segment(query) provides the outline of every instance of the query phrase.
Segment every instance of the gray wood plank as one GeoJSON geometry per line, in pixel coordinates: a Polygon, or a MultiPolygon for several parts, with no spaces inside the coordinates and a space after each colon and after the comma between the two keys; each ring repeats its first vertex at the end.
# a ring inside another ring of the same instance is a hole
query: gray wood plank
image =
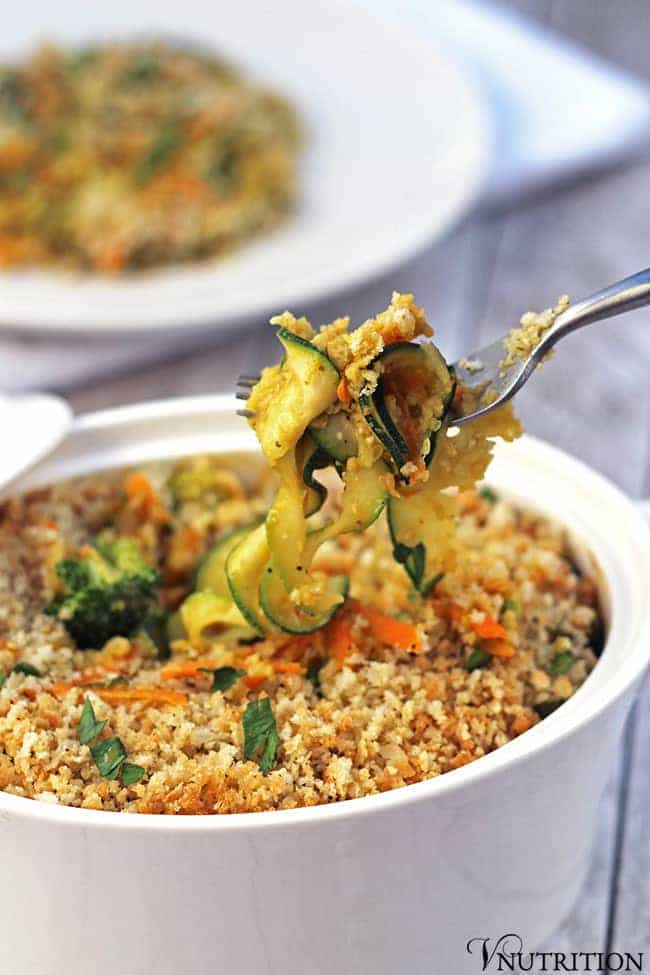
{"type": "Polygon", "coordinates": [[[630,770],[626,799],[626,816],[621,854],[620,872],[617,881],[613,909],[611,950],[620,952],[631,951],[643,951],[650,959],[650,680],[646,680],[644,689],[637,706],[636,722],[631,743],[630,770]]]}
{"type": "MultiPolygon", "coordinates": [[[[645,227],[637,200],[650,179],[650,164],[644,163],[600,179],[520,209],[507,217],[495,269],[494,278],[480,328],[481,342],[491,341],[517,323],[522,311],[550,306],[564,292],[577,299],[648,264],[645,227]]],[[[518,398],[518,409],[528,431],[548,439],[599,469],[632,494],[642,493],[650,428],[650,311],[644,310],[593,326],[565,340],[553,360],[544,366],[518,398]]]]}

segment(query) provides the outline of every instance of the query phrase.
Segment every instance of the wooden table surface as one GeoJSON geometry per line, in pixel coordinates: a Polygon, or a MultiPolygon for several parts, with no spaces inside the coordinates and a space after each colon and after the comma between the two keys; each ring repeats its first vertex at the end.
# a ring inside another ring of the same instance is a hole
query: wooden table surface
{"type": "MultiPolygon", "coordinates": [[[[622,168],[593,175],[498,211],[473,213],[453,234],[404,268],[350,296],[295,310],[322,322],[348,311],[358,322],[385,305],[392,289],[415,292],[417,302],[425,305],[443,348],[451,358],[497,336],[515,323],[524,310],[549,306],[562,292],[579,299],[607,283],[650,264],[648,205],[650,161],[637,161],[622,168]]],[[[568,338],[559,353],[519,397],[519,411],[527,430],[551,441],[600,470],[634,496],[650,495],[650,312],[641,311],[568,338]],[[576,365],[583,380],[574,381],[576,365]]],[[[573,912],[549,943],[549,951],[645,951],[650,972],[650,693],[646,692],[629,721],[618,767],[601,805],[600,830],[589,879],[573,912]]],[[[69,394],[75,410],[85,410],[165,396],[230,390],[235,373],[257,369],[272,353],[272,330],[261,326],[240,339],[69,394]]],[[[641,75],[650,78],[647,44],[650,10],[647,0],[518,0],[510,4],[641,75]]],[[[585,756],[585,761],[598,761],[598,756],[585,756]]]]}

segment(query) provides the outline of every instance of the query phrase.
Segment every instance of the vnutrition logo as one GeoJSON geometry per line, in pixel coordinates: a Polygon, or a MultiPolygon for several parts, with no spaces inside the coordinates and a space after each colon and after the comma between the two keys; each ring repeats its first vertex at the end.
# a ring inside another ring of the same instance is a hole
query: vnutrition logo
{"type": "Polygon", "coordinates": [[[476,956],[480,972],[532,972],[536,973],[583,972],[612,974],[619,972],[644,972],[644,953],[610,952],[525,952],[522,939],[518,934],[510,933],[502,935],[496,939],[478,937],[468,940],[466,947],[467,954],[476,956]]]}

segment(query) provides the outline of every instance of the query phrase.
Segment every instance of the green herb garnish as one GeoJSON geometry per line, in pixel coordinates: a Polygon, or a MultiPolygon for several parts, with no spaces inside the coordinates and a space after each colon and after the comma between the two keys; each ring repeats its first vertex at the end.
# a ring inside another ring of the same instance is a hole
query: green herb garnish
{"type": "Polygon", "coordinates": [[[136,784],[143,777],[145,770],[140,766],[125,761],[122,766],[122,784],[125,786],[136,784]]]}
{"type": "Polygon", "coordinates": [[[124,78],[127,83],[134,83],[138,84],[151,82],[159,76],[159,63],[157,58],[152,54],[143,54],[126,70],[124,78]]]}
{"type": "Polygon", "coordinates": [[[179,145],[181,135],[179,126],[177,122],[173,121],[162,127],[158,135],[152,142],[148,150],[138,163],[135,172],[135,178],[138,185],[143,185],[150,181],[164,164],[168,161],[179,145]]]}
{"type": "Polygon", "coordinates": [[[310,662],[307,672],[307,677],[316,689],[320,691],[321,685],[320,673],[327,662],[326,659],[318,658],[310,662]]]}
{"type": "Polygon", "coordinates": [[[561,705],[565,703],[563,699],[550,699],[533,706],[535,711],[542,720],[547,717],[560,707],[561,705]]]}
{"type": "Polygon", "coordinates": [[[519,602],[515,599],[509,598],[504,601],[504,611],[511,611],[516,614],[519,614],[521,608],[519,602]]]}
{"type": "Polygon", "coordinates": [[[474,648],[465,662],[464,666],[467,671],[471,672],[479,668],[486,666],[491,660],[491,654],[479,648],[474,648]]]}
{"type": "Polygon", "coordinates": [[[557,677],[564,675],[570,671],[575,662],[575,658],[572,652],[568,650],[564,650],[555,654],[552,659],[550,668],[553,675],[557,677]]]}
{"type": "Polygon", "coordinates": [[[28,676],[40,677],[44,676],[41,671],[33,665],[25,661],[18,661],[12,669],[12,673],[21,673],[28,676]]]}
{"type": "Polygon", "coordinates": [[[89,698],[85,698],[81,716],[77,728],[79,735],[80,744],[87,744],[100,735],[106,724],[106,721],[97,721],[92,704],[89,698]]]}
{"type": "Polygon", "coordinates": [[[213,678],[212,684],[210,689],[211,693],[219,691],[224,692],[234,685],[240,678],[245,675],[246,671],[230,666],[225,666],[217,669],[203,668],[198,669],[205,673],[212,674],[213,678]]]}
{"type": "Polygon", "coordinates": [[[214,189],[221,193],[228,191],[232,187],[236,172],[237,156],[235,152],[232,148],[226,148],[218,159],[213,160],[206,171],[205,176],[206,181],[212,185],[214,189]]]}
{"type": "Polygon", "coordinates": [[[275,719],[271,707],[270,698],[261,698],[248,703],[242,719],[244,734],[244,759],[256,759],[261,770],[266,773],[275,767],[277,752],[280,742],[275,719]]]}
{"type": "Polygon", "coordinates": [[[122,742],[118,737],[110,737],[89,745],[90,751],[100,774],[107,779],[112,780],[118,777],[120,770],[126,759],[126,751],[122,742]]]}
{"type": "Polygon", "coordinates": [[[479,489],[478,493],[480,497],[491,504],[496,503],[499,499],[498,495],[493,489],[488,486],[484,485],[479,489]]]}
{"type": "Polygon", "coordinates": [[[66,59],[66,69],[74,74],[84,70],[96,64],[100,58],[100,52],[95,48],[85,48],[69,55],[66,59]]]}
{"type": "Polygon", "coordinates": [[[428,596],[433,590],[438,583],[441,582],[445,575],[445,572],[440,572],[435,575],[429,580],[421,586],[420,593],[421,591],[422,596],[428,596]]]}
{"type": "Polygon", "coordinates": [[[169,612],[160,607],[155,607],[148,615],[145,619],[142,625],[142,630],[145,636],[149,639],[156,649],[158,660],[168,660],[171,654],[170,642],[168,634],[168,628],[169,612]]]}
{"type": "Polygon", "coordinates": [[[7,675],[4,671],[0,670],[0,688],[1,690],[6,680],[7,675]]]}
{"type": "Polygon", "coordinates": [[[106,721],[97,721],[91,700],[87,697],[84,702],[81,716],[77,728],[81,744],[87,744],[100,774],[110,780],[116,779],[121,773],[123,786],[129,786],[141,780],[145,770],[141,767],[126,761],[126,750],[120,738],[112,737],[95,741],[104,729],[106,721]]]}

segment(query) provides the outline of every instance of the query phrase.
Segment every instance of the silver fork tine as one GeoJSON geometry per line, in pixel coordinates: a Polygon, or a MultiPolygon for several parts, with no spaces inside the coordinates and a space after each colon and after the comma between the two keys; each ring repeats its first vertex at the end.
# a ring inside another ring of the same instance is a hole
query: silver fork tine
{"type": "Polygon", "coordinates": [[[510,399],[525,383],[545,356],[558,341],[575,330],[595,322],[650,304],[650,267],[609,286],[585,299],[570,306],[558,315],[553,324],[541,337],[536,347],[524,358],[517,359],[506,368],[501,364],[505,356],[504,338],[472,353],[453,365],[462,385],[476,395],[467,399],[468,405],[463,409],[463,399],[454,405],[453,425],[460,425],[492,411],[510,399]],[[477,360],[477,368],[466,368],[471,360],[477,360]]]}
{"type": "Polygon", "coordinates": [[[243,391],[239,390],[235,394],[237,399],[245,401],[249,398],[250,392],[251,391],[243,391]]]}

